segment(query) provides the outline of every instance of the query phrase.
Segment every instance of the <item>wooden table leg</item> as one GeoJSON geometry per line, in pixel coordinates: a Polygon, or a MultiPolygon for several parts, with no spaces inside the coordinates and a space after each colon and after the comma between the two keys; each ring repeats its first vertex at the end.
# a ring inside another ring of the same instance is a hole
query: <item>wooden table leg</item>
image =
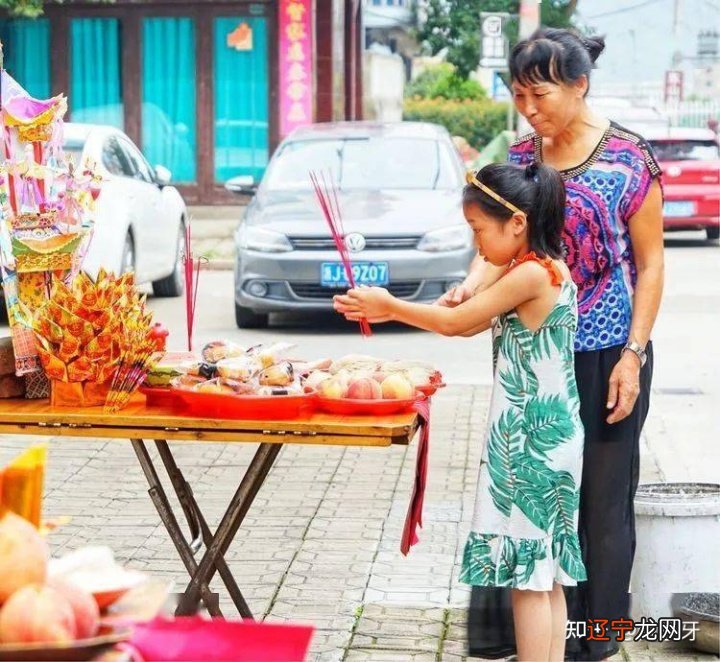
{"type": "Polygon", "coordinates": [[[219,559],[223,557],[236,534],[259,490],[266,478],[283,444],[261,443],[226,511],[214,536],[203,557],[176,609],[176,615],[189,615],[195,613],[202,594],[202,588],[210,583],[214,575],[219,559]]]}
{"type": "MultiPolygon", "coordinates": [[[[202,541],[208,549],[213,539],[211,531],[193,495],[191,486],[186,481],[181,471],[177,465],[166,440],[156,440],[155,443],[162,461],[169,476],[192,531],[199,529],[202,536],[202,541]]],[[[218,557],[216,567],[239,613],[243,618],[252,619],[253,617],[249,607],[240,590],[224,558],[218,557]]],[[[192,542],[189,547],[193,548],[192,542]]]]}
{"type": "MultiPolygon", "coordinates": [[[[173,542],[190,576],[194,577],[198,569],[193,553],[183,534],[169,502],[143,440],[139,439],[132,439],[131,442],[136,455],[150,486],[149,493],[161,519],[173,542]]],[[[222,617],[222,613],[216,605],[207,582],[203,582],[198,588],[198,594],[212,616],[222,617]]],[[[195,603],[195,607],[192,613],[196,613],[199,603],[199,598],[195,603]]]]}

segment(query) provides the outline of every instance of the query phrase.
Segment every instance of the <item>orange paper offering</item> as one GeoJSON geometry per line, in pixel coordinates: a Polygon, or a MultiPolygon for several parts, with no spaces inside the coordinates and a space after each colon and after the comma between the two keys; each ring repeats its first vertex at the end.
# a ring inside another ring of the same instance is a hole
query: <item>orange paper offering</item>
{"type": "Polygon", "coordinates": [[[30,448],[15,459],[0,472],[0,507],[10,510],[30,521],[34,526],[39,527],[41,519],[43,485],[47,451],[45,444],[40,444],[30,448]]]}
{"type": "Polygon", "coordinates": [[[125,274],[119,278],[102,270],[94,282],[84,273],[80,273],[69,287],[59,280],[53,282],[50,299],[35,315],[34,328],[38,343],[41,362],[46,374],[53,381],[52,394],[53,405],[66,406],[93,406],[104,403],[109,410],[115,411],[126,405],[133,393],[147,374],[147,363],[155,348],[151,338],[152,314],[145,309],[145,298],[136,291],[132,274],[125,274]]]}

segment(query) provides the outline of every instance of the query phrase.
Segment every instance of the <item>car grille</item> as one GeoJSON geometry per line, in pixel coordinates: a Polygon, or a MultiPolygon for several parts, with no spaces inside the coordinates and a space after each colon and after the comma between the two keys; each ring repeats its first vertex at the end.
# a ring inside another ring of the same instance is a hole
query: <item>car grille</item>
{"type": "MultiPolygon", "coordinates": [[[[334,295],[344,292],[343,288],[332,288],[313,283],[308,283],[290,282],[289,285],[294,294],[299,298],[316,299],[331,299],[334,295]]],[[[421,281],[398,281],[390,284],[387,288],[392,295],[401,298],[409,298],[415,295],[418,291],[421,285],[421,281]]]]}
{"type": "MultiPolygon", "coordinates": [[[[381,250],[410,249],[415,249],[421,238],[420,236],[397,236],[393,237],[366,237],[366,249],[381,250]]],[[[290,242],[294,249],[303,250],[333,250],[336,248],[333,239],[329,237],[289,237],[290,242]]]]}

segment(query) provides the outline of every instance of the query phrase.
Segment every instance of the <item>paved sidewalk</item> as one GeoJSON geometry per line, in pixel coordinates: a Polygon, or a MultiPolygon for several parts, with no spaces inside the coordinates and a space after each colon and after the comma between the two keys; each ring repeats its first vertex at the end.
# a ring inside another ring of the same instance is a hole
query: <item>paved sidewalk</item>
{"type": "MultiPolygon", "coordinates": [[[[453,386],[438,394],[434,403],[429,481],[421,540],[406,559],[399,552],[400,536],[413,478],[416,445],[383,449],[304,446],[286,447],[250,512],[245,525],[227,555],[253,612],[270,620],[308,621],[316,626],[311,659],[326,662],[333,660],[437,660],[453,662],[466,656],[466,608],[469,592],[457,579],[462,551],[472,512],[480,452],[479,437],[486,415],[490,391],[488,387],[453,386]]],[[[187,577],[147,495],[147,485],[129,443],[64,439],[51,441],[45,503],[46,517],[71,516],[72,522],[49,536],[55,555],[86,544],[110,544],[121,562],[184,585],[187,577]]],[[[178,460],[210,520],[218,521],[254,451],[254,445],[174,444],[178,460]]],[[[650,649],[640,643],[628,645],[615,660],[703,660],[712,658],[654,643],[650,649]]],[[[663,437],[658,433],[643,443],[643,482],[657,479],[661,474],[663,437]]],[[[28,439],[3,439],[0,461],[6,461],[27,444],[28,439]]],[[[227,600],[222,606],[232,612],[227,600]]]]}

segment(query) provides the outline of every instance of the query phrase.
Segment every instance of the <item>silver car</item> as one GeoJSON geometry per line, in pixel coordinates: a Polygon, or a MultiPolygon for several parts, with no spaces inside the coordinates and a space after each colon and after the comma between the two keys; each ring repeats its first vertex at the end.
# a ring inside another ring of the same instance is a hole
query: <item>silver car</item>
{"type": "Polygon", "coordinates": [[[346,241],[353,263],[353,274],[358,284],[381,285],[401,299],[430,303],[463,280],[474,253],[471,233],[462,215],[461,192],[464,180],[464,167],[446,129],[426,123],[378,123],[357,122],[312,125],[295,131],[278,147],[257,190],[251,178],[237,176],[226,184],[232,192],[256,192],[236,232],[235,300],[237,325],[241,328],[266,326],[270,312],[331,311],[333,295],[348,288],[346,275],[310,181],[309,171],[322,172],[337,188],[346,241]]]}

